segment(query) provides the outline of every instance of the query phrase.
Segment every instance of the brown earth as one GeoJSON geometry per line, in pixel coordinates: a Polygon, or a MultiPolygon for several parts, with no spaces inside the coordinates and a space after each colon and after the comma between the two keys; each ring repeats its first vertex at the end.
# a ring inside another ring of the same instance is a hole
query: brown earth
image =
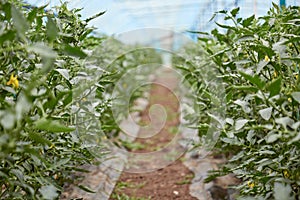
{"type": "MultiPolygon", "coordinates": [[[[196,198],[190,196],[189,191],[189,184],[193,176],[193,175],[179,160],[166,167],[156,171],[142,174],[124,173],[121,176],[117,185],[114,192],[116,194],[125,194],[130,197],[137,197],[146,199],[157,200],[170,200],[174,199],[187,200],[196,200],[196,198]],[[122,185],[124,186],[122,189],[122,185]]],[[[115,199],[113,194],[110,199],[112,200],[115,199]]]]}
{"type": "MultiPolygon", "coordinates": [[[[180,157],[184,150],[175,140],[174,146],[170,148],[165,148],[178,134],[179,114],[179,102],[175,94],[176,88],[178,81],[176,77],[171,70],[164,70],[156,80],[157,84],[152,84],[149,97],[149,104],[145,110],[141,113],[141,125],[149,126],[141,129],[134,143],[139,148],[128,148],[128,150],[137,153],[144,153],[162,150],[157,159],[161,159],[167,155],[175,152],[175,155],[171,158],[168,166],[148,172],[142,173],[133,173],[123,172],[117,183],[113,192],[110,198],[110,200],[118,199],[118,197],[131,197],[136,200],[146,199],[157,200],[170,200],[174,199],[187,200],[197,200],[189,194],[189,185],[194,176],[192,172],[187,169],[182,163],[180,157]],[[162,106],[159,108],[155,109],[152,108],[156,105],[162,106]],[[165,109],[166,119],[164,114],[161,108],[165,109]],[[160,130],[156,129],[161,126],[160,130]],[[164,123],[162,127],[162,122],[164,123]]],[[[149,162],[145,162],[145,166],[149,167],[149,162]]],[[[155,169],[157,165],[157,162],[153,168],[155,169]]]]}

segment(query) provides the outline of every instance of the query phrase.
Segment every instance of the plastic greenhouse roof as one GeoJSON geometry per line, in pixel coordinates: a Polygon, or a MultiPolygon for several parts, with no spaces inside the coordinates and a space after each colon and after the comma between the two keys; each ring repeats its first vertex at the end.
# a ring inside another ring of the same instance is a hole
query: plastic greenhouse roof
{"type": "MultiPolygon", "coordinates": [[[[240,7],[240,17],[247,17],[254,14],[258,16],[264,15],[272,5],[272,0],[266,0],[262,1],[258,0],[174,0],[170,1],[152,0],[70,0],[68,4],[70,8],[84,8],[81,12],[83,18],[87,18],[102,11],[107,11],[104,15],[90,22],[100,32],[111,35],[136,29],[147,28],[164,28],[179,31],[192,30],[207,31],[214,27],[214,23],[208,23],[214,12],[221,10],[229,10],[235,7],[240,7]]],[[[28,3],[38,6],[44,5],[48,3],[50,7],[61,4],[59,0],[27,0],[28,3]]],[[[300,1],[298,0],[285,0],[286,5],[299,5],[300,1]]],[[[285,2],[281,0],[273,0],[274,3],[285,2]]],[[[221,18],[215,20],[222,20],[221,18]]]]}

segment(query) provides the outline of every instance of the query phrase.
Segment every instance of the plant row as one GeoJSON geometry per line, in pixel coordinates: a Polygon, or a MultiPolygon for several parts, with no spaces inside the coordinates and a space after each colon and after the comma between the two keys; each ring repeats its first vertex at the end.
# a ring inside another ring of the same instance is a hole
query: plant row
{"type": "MultiPolygon", "coordinates": [[[[103,12],[84,20],[81,19],[80,9],[68,9],[66,2],[50,10],[46,5],[42,7],[35,7],[19,1],[9,0],[0,1],[0,98],[0,199],[57,199],[62,191],[64,185],[76,181],[73,174],[78,171],[85,171],[81,166],[87,163],[93,164],[97,158],[101,159],[109,150],[105,145],[107,138],[113,134],[117,134],[119,130],[112,116],[111,110],[112,92],[115,80],[122,76],[128,68],[133,68],[142,62],[160,59],[154,51],[148,50],[126,54],[132,48],[114,40],[109,40],[104,36],[97,36],[94,32],[94,28],[88,26],[89,21],[101,16],[103,12]]],[[[78,186],[85,190],[90,190],[78,182],[78,186]]]]}
{"type": "Polygon", "coordinates": [[[214,15],[223,15],[227,24],[216,24],[220,26],[209,33],[198,32],[199,40],[197,47],[187,46],[185,52],[189,59],[177,67],[185,72],[185,79],[193,86],[195,103],[194,108],[196,112],[188,117],[190,121],[196,123],[202,141],[196,145],[212,149],[227,156],[228,161],[220,170],[213,172],[207,181],[211,181],[217,176],[233,173],[241,180],[241,184],[236,187],[242,197],[251,197],[257,199],[299,199],[300,191],[300,82],[299,74],[300,65],[300,39],[299,35],[300,27],[300,7],[281,8],[274,4],[266,15],[257,19],[254,15],[245,19],[239,18],[239,8],[228,11],[223,10],[214,15]],[[218,140],[214,146],[206,146],[213,140],[218,140]]]}

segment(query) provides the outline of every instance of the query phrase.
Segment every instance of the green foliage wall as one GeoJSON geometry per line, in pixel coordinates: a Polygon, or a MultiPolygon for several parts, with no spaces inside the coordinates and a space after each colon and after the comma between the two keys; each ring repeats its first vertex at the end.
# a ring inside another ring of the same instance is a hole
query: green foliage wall
{"type": "MultiPolygon", "coordinates": [[[[10,1],[2,0],[0,4],[0,133],[0,199],[57,199],[62,191],[64,184],[74,181],[73,172],[82,171],[80,165],[93,162],[97,157],[101,157],[108,150],[103,147],[108,133],[119,131],[111,114],[111,92],[115,82],[126,69],[135,67],[148,57],[156,61],[161,59],[154,51],[138,52],[130,56],[126,55],[126,50],[130,48],[118,42],[102,44],[108,37],[98,37],[91,34],[95,29],[88,26],[88,22],[104,14],[103,12],[82,21],[79,13],[80,9],[68,9],[66,2],[47,11],[45,7],[33,7],[18,1],[10,1]]],[[[79,185],[83,190],[84,186],[79,185]]]]}
{"type": "Polygon", "coordinates": [[[195,106],[197,114],[190,119],[198,122],[199,135],[205,137],[210,126],[210,122],[216,119],[222,131],[215,149],[227,155],[229,160],[222,170],[216,172],[206,181],[210,181],[214,177],[232,172],[243,181],[238,187],[241,196],[250,196],[265,199],[290,199],[299,198],[300,192],[300,100],[299,56],[300,40],[299,34],[300,30],[300,11],[299,7],[280,8],[275,4],[266,16],[256,19],[254,15],[246,19],[238,18],[238,8],[231,11],[221,11],[215,14],[224,15],[225,20],[231,21],[230,25],[218,24],[219,30],[215,29],[210,33],[199,33],[199,49],[187,47],[186,52],[190,55],[192,64],[182,64],[179,68],[184,69],[187,81],[194,83],[197,99],[195,106]],[[222,118],[214,117],[208,113],[213,100],[214,93],[208,87],[202,76],[201,69],[208,65],[215,69],[225,88],[226,98],[226,116],[222,118]]]}

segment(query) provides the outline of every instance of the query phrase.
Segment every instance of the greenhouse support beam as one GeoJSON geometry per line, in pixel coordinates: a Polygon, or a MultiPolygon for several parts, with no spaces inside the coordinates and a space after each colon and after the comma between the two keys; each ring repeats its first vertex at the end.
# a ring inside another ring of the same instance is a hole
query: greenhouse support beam
{"type": "Polygon", "coordinates": [[[280,0],[280,6],[283,7],[284,6],[285,8],[286,4],[286,0],[280,0]]]}

